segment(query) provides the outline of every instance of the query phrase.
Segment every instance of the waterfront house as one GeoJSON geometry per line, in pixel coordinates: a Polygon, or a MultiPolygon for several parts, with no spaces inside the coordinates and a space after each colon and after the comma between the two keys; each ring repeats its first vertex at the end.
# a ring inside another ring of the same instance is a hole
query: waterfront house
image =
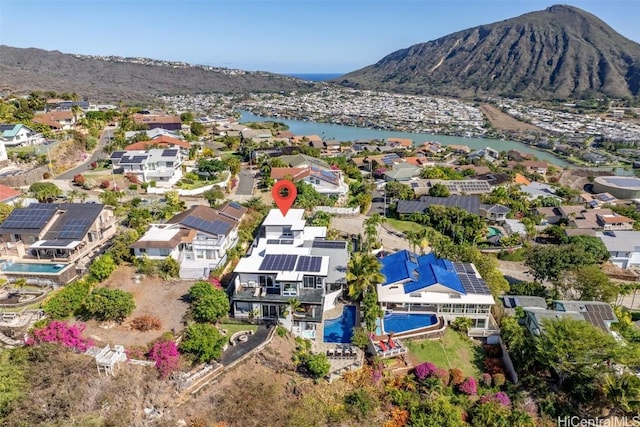
{"type": "Polygon", "coordinates": [[[178,182],[182,177],[182,168],[183,156],[180,149],[158,149],[127,151],[116,151],[111,154],[110,159],[113,164],[114,172],[125,174],[132,174],[136,176],[139,182],[146,183],[155,182],[158,187],[170,188],[178,182]]]}
{"type": "MultiPolygon", "coordinates": [[[[43,135],[22,124],[0,124],[0,142],[3,147],[6,146],[12,147],[30,145],[36,145],[41,144],[44,140],[43,135]]],[[[2,149],[3,155],[0,152],[0,160],[6,160],[7,158],[6,150],[2,149]]]]}
{"type": "Polygon", "coordinates": [[[473,320],[469,334],[484,336],[498,328],[491,314],[491,307],[496,303],[488,287],[473,264],[456,262],[437,257],[432,253],[420,256],[406,249],[386,256],[381,259],[381,271],[386,281],[377,285],[378,300],[382,309],[387,312],[416,313],[433,313],[447,325],[459,317],[465,317],[473,320]]]}
{"type": "Polygon", "coordinates": [[[615,265],[623,269],[637,268],[640,267],[640,231],[626,231],[615,231],[599,232],[595,235],[602,240],[610,255],[609,261],[615,265]]]}
{"type": "MultiPolygon", "coordinates": [[[[420,175],[422,168],[417,167],[409,163],[401,162],[393,165],[390,169],[386,169],[383,174],[386,181],[392,181],[405,182],[410,180],[420,175]]],[[[374,169],[374,173],[376,172],[374,169]]]]}
{"type": "Polygon", "coordinates": [[[238,242],[238,230],[240,222],[247,209],[234,202],[228,202],[219,209],[215,209],[205,206],[195,206],[178,214],[163,224],[152,224],[147,232],[131,246],[136,257],[145,257],[158,260],[173,257],[180,265],[180,279],[196,279],[209,277],[209,272],[225,264],[227,251],[235,246],[238,242]]]}
{"type": "Polygon", "coordinates": [[[250,247],[246,256],[241,258],[234,270],[235,276],[233,283],[232,304],[233,316],[242,319],[266,320],[277,321],[291,328],[295,335],[311,339],[316,339],[316,328],[323,319],[324,312],[336,307],[336,299],[340,296],[345,285],[348,259],[347,242],[326,240],[327,227],[306,227],[302,209],[290,209],[284,217],[279,209],[272,209],[262,223],[258,236],[250,247]],[[290,309],[292,299],[300,304],[293,313],[290,309]]]}
{"type": "Polygon", "coordinates": [[[547,172],[548,166],[548,162],[540,161],[527,160],[523,161],[511,161],[507,162],[507,166],[509,169],[513,169],[518,166],[523,167],[525,171],[532,173],[536,173],[545,176],[547,172]]]}
{"type": "Polygon", "coordinates": [[[409,138],[403,138],[389,137],[391,138],[387,138],[385,145],[395,149],[396,148],[408,149],[412,148],[413,141],[409,138]]]}

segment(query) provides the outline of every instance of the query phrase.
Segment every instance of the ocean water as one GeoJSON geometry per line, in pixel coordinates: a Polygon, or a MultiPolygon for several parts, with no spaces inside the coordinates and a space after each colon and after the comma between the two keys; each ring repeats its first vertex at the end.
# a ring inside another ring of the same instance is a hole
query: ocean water
{"type": "Polygon", "coordinates": [[[327,81],[338,77],[344,75],[344,73],[291,73],[285,75],[298,78],[309,81],[327,81]]]}

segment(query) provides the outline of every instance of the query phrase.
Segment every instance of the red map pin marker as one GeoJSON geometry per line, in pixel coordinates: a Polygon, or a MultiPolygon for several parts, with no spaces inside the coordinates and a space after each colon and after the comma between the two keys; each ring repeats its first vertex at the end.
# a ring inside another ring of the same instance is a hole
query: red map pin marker
{"type": "Polygon", "coordinates": [[[280,210],[284,217],[293,204],[297,195],[297,189],[294,183],[288,180],[278,180],[272,188],[272,196],[277,206],[280,210]]]}

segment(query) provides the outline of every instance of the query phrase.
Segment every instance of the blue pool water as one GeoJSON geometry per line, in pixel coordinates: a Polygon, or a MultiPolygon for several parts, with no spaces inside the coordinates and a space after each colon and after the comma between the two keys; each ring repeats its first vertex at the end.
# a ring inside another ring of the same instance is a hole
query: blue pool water
{"type": "Polygon", "coordinates": [[[2,270],[12,272],[39,273],[48,273],[55,274],[63,270],[66,265],[56,264],[48,264],[26,263],[13,263],[3,265],[2,270]]]}
{"type": "Polygon", "coordinates": [[[356,307],[352,305],[343,306],[343,312],[340,317],[332,319],[328,319],[324,321],[324,332],[323,341],[329,343],[350,343],[356,322],[356,307]]]}
{"type": "Polygon", "coordinates": [[[438,323],[437,315],[433,314],[395,313],[385,315],[383,320],[378,326],[376,333],[379,335],[391,333],[400,333],[431,326],[438,323]]]}

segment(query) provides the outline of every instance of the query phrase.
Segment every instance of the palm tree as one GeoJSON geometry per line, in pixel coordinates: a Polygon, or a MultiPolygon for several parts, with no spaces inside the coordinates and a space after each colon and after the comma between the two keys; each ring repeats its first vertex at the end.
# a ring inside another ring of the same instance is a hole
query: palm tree
{"type": "Polygon", "coordinates": [[[603,383],[602,385],[609,402],[616,412],[631,413],[640,409],[640,379],[636,376],[626,371],[620,375],[610,372],[605,374],[602,379],[603,383]]]}
{"type": "Polygon", "coordinates": [[[296,298],[289,298],[287,301],[289,308],[289,313],[292,317],[291,324],[291,332],[293,332],[293,317],[296,312],[301,306],[301,305],[300,301],[296,298]]]}
{"type": "Polygon", "coordinates": [[[380,271],[381,265],[377,258],[370,254],[362,253],[354,254],[349,262],[346,277],[348,288],[348,295],[356,301],[360,301],[367,292],[374,290],[376,284],[383,283],[385,279],[384,275],[380,271]]]}
{"type": "Polygon", "coordinates": [[[67,198],[70,203],[72,203],[77,199],[81,197],[81,192],[75,189],[74,189],[67,192],[67,198]]]}
{"type": "Polygon", "coordinates": [[[406,238],[410,245],[412,250],[412,252],[416,253],[416,248],[419,244],[420,240],[420,231],[410,230],[409,230],[404,233],[406,238]]]}

